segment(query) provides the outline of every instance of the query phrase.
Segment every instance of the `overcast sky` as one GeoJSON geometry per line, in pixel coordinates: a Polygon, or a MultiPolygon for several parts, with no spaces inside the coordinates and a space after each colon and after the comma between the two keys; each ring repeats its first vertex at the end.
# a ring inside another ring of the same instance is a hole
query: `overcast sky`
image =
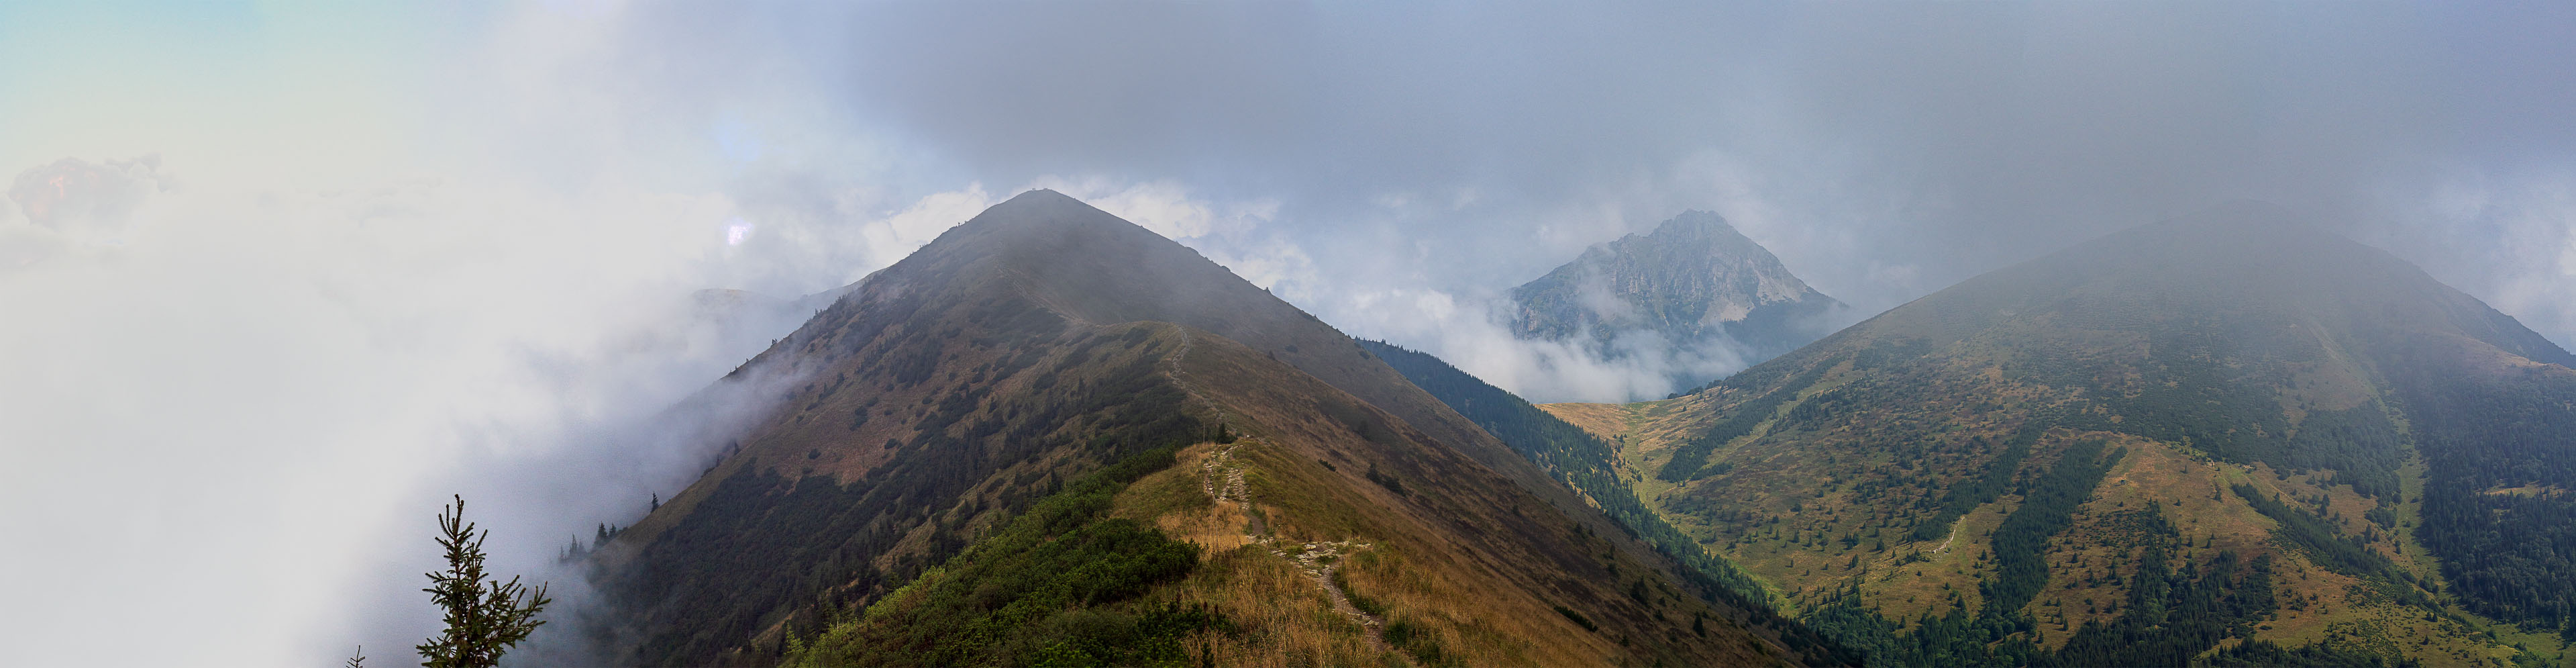
{"type": "Polygon", "coordinates": [[[466,492],[501,548],[495,566],[534,574],[570,536],[632,518],[692,472],[634,426],[726,371],[776,333],[728,331],[691,318],[690,292],[724,286],[788,297],[845,284],[892,262],[983,207],[1030,187],[1055,187],[1182,241],[1351,333],[1429,350],[1534,398],[1577,398],[1647,391],[1609,371],[1536,370],[1551,351],[1503,338],[1485,310],[1495,295],[1601,243],[1694,208],[1720,212],[1813,285],[1869,315],[1973,275],[2116,229],[2243,197],[2314,210],[2565,344],[2576,342],[2576,46],[2576,12],[2565,3],[2021,4],[1989,3],[1613,6],[1585,3],[859,5],[529,3],[323,9],[205,2],[158,6],[0,3],[0,511],[0,663],[334,663],[362,641],[377,664],[402,665],[435,622],[416,573],[432,568],[431,517],[450,492],[466,492]]]}

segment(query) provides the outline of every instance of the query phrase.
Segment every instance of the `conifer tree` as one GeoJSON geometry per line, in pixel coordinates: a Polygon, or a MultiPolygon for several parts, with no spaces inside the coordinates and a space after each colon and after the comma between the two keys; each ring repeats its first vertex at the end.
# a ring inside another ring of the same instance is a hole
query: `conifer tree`
{"type": "Polygon", "coordinates": [[[482,545],[489,531],[477,533],[474,524],[462,521],[462,495],[455,497],[455,505],[438,516],[442,534],[436,541],[445,549],[449,570],[424,574],[434,583],[425,590],[444,611],[445,631],[416,647],[424,659],[422,665],[433,668],[493,667],[510,647],[520,642],[545,621],[534,619],[550,601],[545,583],[528,590],[515,575],[506,583],[487,578],[483,565],[486,558],[482,545]]]}

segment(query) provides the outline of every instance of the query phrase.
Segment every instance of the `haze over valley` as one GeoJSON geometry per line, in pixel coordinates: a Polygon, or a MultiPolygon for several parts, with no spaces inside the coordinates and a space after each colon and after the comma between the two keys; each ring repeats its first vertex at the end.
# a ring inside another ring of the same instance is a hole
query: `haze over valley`
{"type": "Polygon", "coordinates": [[[2386,3],[1598,5],[883,3],[828,6],[576,2],[331,8],[228,4],[0,6],[0,511],[1,665],[800,665],[2576,666],[2576,128],[2576,9],[2386,3]]]}

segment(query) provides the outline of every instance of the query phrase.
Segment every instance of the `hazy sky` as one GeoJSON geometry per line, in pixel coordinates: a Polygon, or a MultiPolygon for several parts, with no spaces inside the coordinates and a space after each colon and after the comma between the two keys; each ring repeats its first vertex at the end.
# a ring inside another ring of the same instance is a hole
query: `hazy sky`
{"type": "Polygon", "coordinates": [[[2562,343],[2576,342],[2576,51],[2576,11],[2565,3],[2021,4],[1991,3],[1737,5],[1136,3],[779,5],[556,2],[319,9],[282,3],[0,5],[0,485],[0,663],[334,663],[360,641],[379,665],[402,665],[434,623],[417,573],[436,566],[428,537],[437,504],[461,490],[494,533],[497,567],[535,574],[570,536],[632,518],[694,471],[635,426],[767,343],[691,319],[690,291],[725,286],[789,297],[851,282],[1020,189],[1053,186],[1182,241],[1350,332],[1429,350],[1532,397],[1565,398],[1651,392],[1622,370],[1561,363],[1567,350],[1513,343],[1488,321],[1490,299],[1597,244],[1693,208],[1721,212],[1817,288],[1872,314],[1970,276],[2119,228],[2247,196],[2319,211],[2562,343]]]}

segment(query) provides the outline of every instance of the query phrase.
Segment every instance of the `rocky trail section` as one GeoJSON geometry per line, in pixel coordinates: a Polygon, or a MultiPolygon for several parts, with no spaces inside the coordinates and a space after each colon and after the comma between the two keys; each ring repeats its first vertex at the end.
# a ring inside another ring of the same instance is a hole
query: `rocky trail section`
{"type": "Polygon", "coordinates": [[[1404,659],[1410,666],[1411,658],[1393,647],[1384,639],[1384,619],[1357,606],[1335,576],[1348,555],[1375,548],[1373,544],[1346,540],[1281,544],[1270,533],[1263,513],[1250,502],[1243,466],[1232,461],[1234,452],[1245,445],[1259,442],[1258,438],[1246,437],[1211,453],[1201,464],[1202,489],[1218,504],[1237,506],[1250,519],[1246,526],[1247,539],[1268,549],[1273,555],[1289,561],[1325,591],[1334,611],[1349,618],[1363,629],[1372,646],[1379,650],[1404,659]]]}

